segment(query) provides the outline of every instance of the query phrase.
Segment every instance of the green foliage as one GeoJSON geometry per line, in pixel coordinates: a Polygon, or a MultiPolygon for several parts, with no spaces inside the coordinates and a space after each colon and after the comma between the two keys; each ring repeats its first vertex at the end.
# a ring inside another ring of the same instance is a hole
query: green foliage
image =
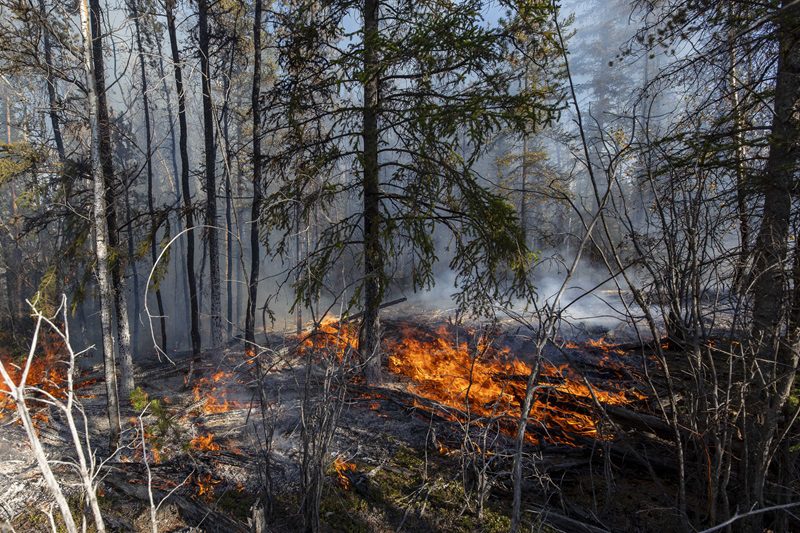
{"type": "MultiPolygon", "coordinates": [[[[362,213],[342,207],[363,193],[362,103],[358,99],[366,80],[379,77],[380,238],[385,262],[379,285],[387,288],[398,258],[413,258],[413,289],[429,288],[434,282],[434,266],[439,260],[436,240],[450,234],[459,302],[477,312],[489,312],[492,300],[532,293],[526,276],[530,258],[515,211],[475,169],[499,133],[530,131],[549,124],[562,108],[554,85],[549,82],[522,84],[520,71],[509,59],[517,49],[543,61],[554,53],[554,32],[541,31],[550,21],[550,2],[530,1],[509,4],[510,21],[490,22],[482,17],[488,4],[483,0],[449,3],[424,0],[416,3],[386,2],[381,12],[392,12],[394,23],[382,26],[374,44],[378,58],[377,73],[366,68],[363,57],[363,29],[355,32],[343,47],[329,46],[343,37],[348,17],[361,18],[360,7],[345,1],[331,3],[325,10],[315,10],[309,1],[287,5],[278,18],[278,62],[284,70],[269,95],[267,134],[283,134],[284,139],[266,159],[272,174],[280,177],[262,212],[265,236],[276,229],[282,235],[270,252],[287,256],[297,223],[304,227],[309,220],[326,220],[294,286],[298,302],[311,303],[328,285],[329,273],[342,263],[363,264],[362,213]]],[[[350,292],[357,295],[361,279],[350,292]]]]}
{"type": "Polygon", "coordinates": [[[149,432],[153,432],[155,438],[152,444],[156,447],[160,447],[163,439],[172,427],[172,421],[167,409],[160,400],[156,399],[151,400],[147,392],[137,386],[130,394],[130,399],[131,405],[137,413],[141,413],[147,408],[150,415],[155,418],[155,423],[147,427],[149,432]]]}
{"type": "Polygon", "coordinates": [[[47,157],[42,151],[25,142],[19,142],[10,144],[0,144],[0,185],[5,183],[31,171],[47,157]]]}
{"type": "Polygon", "coordinates": [[[149,397],[148,393],[141,388],[137,386],[130,394],[130,401],[133,408],[136,412],[141,413],[148,406],[149,402],[149,397]]]}

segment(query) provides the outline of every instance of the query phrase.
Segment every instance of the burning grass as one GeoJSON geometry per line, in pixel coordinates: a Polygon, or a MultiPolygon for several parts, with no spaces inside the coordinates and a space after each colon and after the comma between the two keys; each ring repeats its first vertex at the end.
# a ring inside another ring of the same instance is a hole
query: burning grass
{"type": "MultiPolygon", "coordinates": [[[[512,434],[524,397],[527,378],[533,370],[532,366],[511,352],[510,348],[476,332],[450,325],[443,325],[434,330],[419,326],[406,324],[385,334],[384,346],[389,372],[409,378],[408,391],[438,404],[446,417],[463,420],[468,417],[480,424],[495,420],[508,434],[512,434]]],[[[542,359],[539,368],[539,382],[530,413],[529,442],[543,441],[575,446],[583,439],[605,439],[611,436],[600,431],[596,414],[599,405],[627,405],[643,400],[646,396],[635,388],[622,386],[631,376],[620,361],[623,351],[601,339],[582,346],[568,343],[567,348],[594,352],[598,354],[596,365],[612,377],[593,384],[567,363],[555,364],[542,359]]],[[[307,335],[303,343],[303,349],[336,346],[341,354],[357,347],[356,329],[350,324],[341,325],[330,317],[315,331],[307,335]]]]}
{"type": "Polygon", "coordinates": [[[212,414],[225,413],[240,406],[237,402],[228,400],[228,391],[233,385],[234,377],[231,373],[220,370],[208,377],[203,377],[197,380],[193,388],[193,392],[194,400],[203,402],[202,410],[204,414],[212,414]]]}
{"type": "MultiPolygon", "coordinates": [[[[29,390],[28,396],[33,397],[45,393],[59,399],[64,399],[67,393],[66,386],[68,363],[63,341],[59,336],[53,334],[42,337],[37,351],[32,360],[26,379],[26,385],[29,390]]],[[[24,371],[25,360],[6,355],[0,354],[0,360],[14,383],[19,384],[24,371]]],[[[0,421],[14,416],[16,409],[15,403],[8,393],[8,388],[4,380],[0,378],[0,421]]],[[[33,420],[40,422],[48,422],[49,418],[45,409],[35,408],[33,414],[33,420]]],[[[77,381],[74,387],[76,391],[88,387],[98,380],[92,379],[77,381]]],[[[91,395],[82,393],[81,397],[91,397],[91,395]]]]}

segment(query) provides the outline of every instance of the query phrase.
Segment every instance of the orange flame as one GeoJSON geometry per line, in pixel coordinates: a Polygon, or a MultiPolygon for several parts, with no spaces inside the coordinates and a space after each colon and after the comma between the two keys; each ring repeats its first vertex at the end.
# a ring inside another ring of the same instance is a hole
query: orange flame
{"type": "Polygon", "coordinates": [[[205,435],[199,435],[190,441],[190,446],[195,449],[201,451],[216,451],[220,450],[220,445],[214,442],[213,441],[214,437],[214,433],[209,433],[205,435]]]}
{"type": "MultiPolygon", "coordinates": [[[[27,387],[37,388],[57,398],[62,399],[66,397],[66,381],[68,369],[63,340],[54,334],[43,337],[41,344],[41,354],[37,351],[32,360],[26,381],[27,387]]],[[[13,413],[16,409],[16,404],[8,394],[9,390],[4,380],[0,378],[0,420],[13,413]]],[[[22,377],[24,360],[19,361],[19,365],[9,356],[0,354],[0,360],[14,383],[18,385],[22,377]]],[[[33,417],[36,421],[46,422],[50,419],[45,412],[36,412],[33,417]]],[[[79,390],[93,384],[96,380],[86,380],[75,384],[75,390],[79,390]]],[[[36,409],[36,404],[30,404],[29,408],[36,409]]],[[[32,396],[37,396],[32,392],[32,396]]]]}
{"type": "Polygon", "coordinates": [[[349,463],[338,457],[333,461],[333,467],[337,475],[337,482],[343,490],[349,490],[352,488],[352,484],[347,474],[349,472],[356,472],[356,465],[353,463],[349,463]]]}
{"type": "MultiPolygon", "coordinates": [[[[465,339],[459,339],[444,325],[434,333],[406,325],[398,334],[390,334],[385,342],[389,371],[412,379],[408,388],[414,393],[447,408],[454,409],[456,414],[446,412],[444,417],[465,416],[498,420],[506,433],[512,433],[524,399],[527,378],[533,370],[530,365],[512,356],[508,348],[494,346],[482,335],[471,349],[465,339]]],[[[544,360],[540,367],[540,380],[529,415],[531,428],[546,435],[547,441],[576,446],[579,437],[596,439],[611,437],[600,434],[595,414],[596,402],[609,405],[621,405],[644,399],[645,395],[637,390],[619,388],[610,380],[605,380],[601,385],[591,384],[567,364],[555,365],[544,360]]],[[[301,349],[334,345],[341,353],[357,346],[356,329],[349,324],[341,326],[334,319],[326,318],[317,331],[307,335],[301,349]]],[[[614,372],[622,367],[622,363],[611,359],[625,354],[622,350],[602,338],[581,346],[575,343],[566,343],[565,348],[586,350],[599,355],[597,366],[614,372]]],[[[537,438],[529,434],[528,441],[537,442],[537,438]]],[[[417,405],[425,410],[431,406],[417,405]]]]}
{"type": "Polygon", "coordinates": [[[194,401],[199,401],[204,400],[202,411],[206,414],[210,414],[225,413],[238,406],[237,402],[232,402],[227,399],[227,385],[232,377],[231,373],[220,370],[213,374],[210,379],[205,377],[198,379],[193,388],[194,401]]]}
{"type": "Polygon", "coordinates": [[[213,497],[215,488],[221,481],[213,478],[211,474],[203,474],[205,475],[200,475],[195,478],[195,484],[197,487],[197,496],[202,496],[209,500],[213,497]]]}
{"type": "MultiPolygon", "coordinates": [[[[387,342],[388,364],[390,371],[412,378],[414,384],[409,387],[414,393],[464,413],[469,412],[474,416],[498,419],[519,417],[524,397],[527,377],[533,370],[528,364],[511,356],[509,349],[487,346],[485,340],[480,340],[471,351],[466,342],[456,341],[446,327],[441,326],[433,336],[417,329],[405,328],[399,339],[387,342]]],[[[547,440],[572,445],[576,443],[575,437],[600,438],[596,421],[592,415],[595,400],[603,404],[620,405],[645,398],[641,392],[591,386],[567,364],[556,365],[543,361],[540,370],[540,385],[529,414],[533,421],[531,425],[546,430],[547,440]]],[[[606,345],[596,342],[593,347],[606,345]]]]}

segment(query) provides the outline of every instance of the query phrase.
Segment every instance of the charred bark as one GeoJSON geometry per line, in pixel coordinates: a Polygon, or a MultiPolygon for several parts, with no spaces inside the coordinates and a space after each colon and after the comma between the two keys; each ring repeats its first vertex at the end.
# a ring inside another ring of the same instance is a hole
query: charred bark
{"type": "MultiPolygon", "coordinates": [[[[152,132],[148,91],[148,81],[146,71],[145,58],[140,25],[138,8],[135,0],[131,0],[130,5],[131,14],[134,21],[136,45],[139,58],[143,110],[145,130],[147,193],[148,217],[151,223],[150,234],[151,261],[155,265],[158,254],[156,234],[158,229],[155,219],[152,158],[153,154],[152,139],[152,132]]],[[[167,349],[166,319],[164,309],[162,295],[158,284],[155,291],[160,322],[162,346],[167,349]]]]}
{"type": "Polygon", "coordinates": [[[194,357],[199,356],[201,349],[201,340],[199,328],[199,319],[197,285],[195,274],[194,255],[195,250],[194,225],[189,177],[188,136],[185,97],[174,13],[175,5],[174,0],[167,0],[165,5],[168,31],[170,42],[178,104],[179,134],[179,147],[181,163],[181,184],[183,203],[183,207],[187,231],[187,240],[186,267],[189,289],[192,353],[194,357]]]}
{"type": "MultiPolygon", "coordinates": [[[[120,243],[117,219],[113,160],[112,155],[110,125],[105,82],[101,24],[102,16],[99,0],[89,0],[91,16],[93,74],[97,98],[97,116],[99,132],[99,155],[104,183],[104,193],[106,197],[106,215],[108,231],[108,244],[112,252],[118,252],[120,243]]],[[[110,264],[113,299],[116,316],[118,359],[120,370],[120,388],[122,396],[126,399],[134,387],[134,382],[127,300],[123,271],[123,263],[112,255],[110,264]]]]}
{"type": "MultiPolygon", "coordinates": [[[[60,121],[57,112],[57,89],[55,77],[52,71],[52,45],[51,45],[49,28],[43,25],[43,45],[46,73],[46,82],[48,94],[48,100],[49,106],[48,113],[60,162],[64,162],[66,158],[64,145],[60,125],[60,121]]],[[[40,13],[43,18],[47,16],[44,0],[39,0],[39,7],[40,13]]]]}
{"type": "Polygon", "coordinates": [[[255,0],[255,12],[253,28],[254,61],[252,91],[251,97],[252,103],[253,151],[253,201],[251,210],[250,243],[251,247],[250,268],[250,277],[248,285],[248,296],[245,323],[245,346],[248,351],[254,348],[255,338],[254,334],[256,305],[260,264],[259,227],[260,205],[262,200],[261,179],[260,95],[261,77],[261,32],[262,4],[261,0],[255,0]]]}
{"type": "MultiPolygon", "coordinates": [[[[764,489],[777,430],[783,409],[791,393],[798,362],[798,346],[784,335],[783,324],[791,305],[787,279],[788,246],[794,177],[798,164],[800,129],[800,4],[785,1],[777,18],[777,33],[779,48],[776,76],[773,119],[767,163],[759,184],[764,197],[762,221],[753,251],[753,318],[752,335],[754,344],[747,370],[753,374],[747,377],[753,380],[747,404],[749,412],[744,421],[748,453],[743,465],[744,490],[739,504],[742,509],[764,504],[764,489]]],[[[760,528],[762,515],[755,515],[746,521],[747,528],[760,528]]]]}
{"type": "Polygon", "coordinates": [[[208,11],[208,0],[198,0],[198,30],[202,85],[202,101],[204,125],[205,171],[205,182],[207,199],[205,219],[209,258],[209,276],[211,304],[211,342],[214,347],[220,346],[222,342],[221,299],[220,267],[219,262],[219,234],[217,229],[216,180],[216,146],[214,136],[214,131],[209,52],[208,11]]]}
{"type": "Polygon", "coordinates": [[[378,129],[379,95],[378,55],[377,50],[379,35],[378,21],[379,11],[379,0],[365,0],[363,36],[364,42],[364,64],[365,80],[363,84],[364,97],[363,110],[363,181],[364,283],[364,311],[359,340],[359,348],[365,364],[364,373],[368,383],[379,383],[381,379],[380,327],[379,310],[384,291],[384,276],[383,251],[381,241],[380,189],[378,155],[379,133],[378,129]]]}

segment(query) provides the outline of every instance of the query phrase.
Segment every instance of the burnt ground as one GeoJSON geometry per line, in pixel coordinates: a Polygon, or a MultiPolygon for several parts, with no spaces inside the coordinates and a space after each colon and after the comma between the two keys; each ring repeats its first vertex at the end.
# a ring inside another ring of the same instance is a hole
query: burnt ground
{"type": "MultiPolygon", "coordinates": [[[[175,357],[174,363],[151,361],[138,367],[137,380],[151,405],[145,418],[148,448],[158,455],[151,460],[156,501],[174,491],[159,510],[159,531],[245,531],[269,471],[268,516],[271,531],[301,531],[301,399],[307,376],[304,360],[286,346],[286,339],[278,336],[269,339],[275,350],[261,365],[247,363],[241,348],[232,347],[214,354],[205,353],[198,367],[204,385],[196,391],[183,386],[189,356],[175,357]],[[269,451],[265,455],[265,426],[273,434],[269,451]],[[264,399],[258,397],[257,377],[262,376],[264,399]]],[[[466,445],[463,421],[408,392],[408,379],[387,372],[384,385],[372,388],[349,378],[339,423],[328,453],[321,517],[325,531],[508,531],[511,504],[511,441],[501,432],[491,433],[492,451],[485,455],[466,445]],[[475,466],[488,463],[489,489],[482,513],[475,504],[475,466]],[[335,465],[347,465],[337,473],[335,465]]],[[[573,446],[547,444],[529,445],[524,497],[526,525],[548,531],[660,531],[679,528],[673,512],[675,489],[670,447],[656,418],[637,418],[653,409],[644,401],[635,411],[608,411],[609,421],[599,426],[608,440],[581,439],[573,446]]],[[[19,531],[50,530],[43,512],[50,502],[17,424],[6,422],[0,433],[0,514],[19,531]]],[[[100,500],[110,529],[120,531],[149,531],[146,480],[135,413],[128,409],[125,439],[127,446],[104,468],[100,500]]],[[[102,383],[97,382],[81,390],[98,457],[108,457],[102,383]]],[[[70,458],[63,426],[54,412],[47,424],[40,424],[39,432],[52,458],[70,458]]],[[[570,352],[573,363],[591,371],[592,350],[580,348],[570,352]]],[[[313,395],[319,396],[320,370],[311,373],[313,395]]],[[[100,367],[89,369],[84,378],[100,377],[100,367]]],[[[73,490],[71,500],[77,511],[84,506],[73,490]]],[[[67,482],[71,479],[68,468],[56,469],[67,482]]],[[[471,427],[473,440],[483,436],[480,427],[471,427]]],[[[601,372],[595,379],[609,379],[601,372]]]]}

